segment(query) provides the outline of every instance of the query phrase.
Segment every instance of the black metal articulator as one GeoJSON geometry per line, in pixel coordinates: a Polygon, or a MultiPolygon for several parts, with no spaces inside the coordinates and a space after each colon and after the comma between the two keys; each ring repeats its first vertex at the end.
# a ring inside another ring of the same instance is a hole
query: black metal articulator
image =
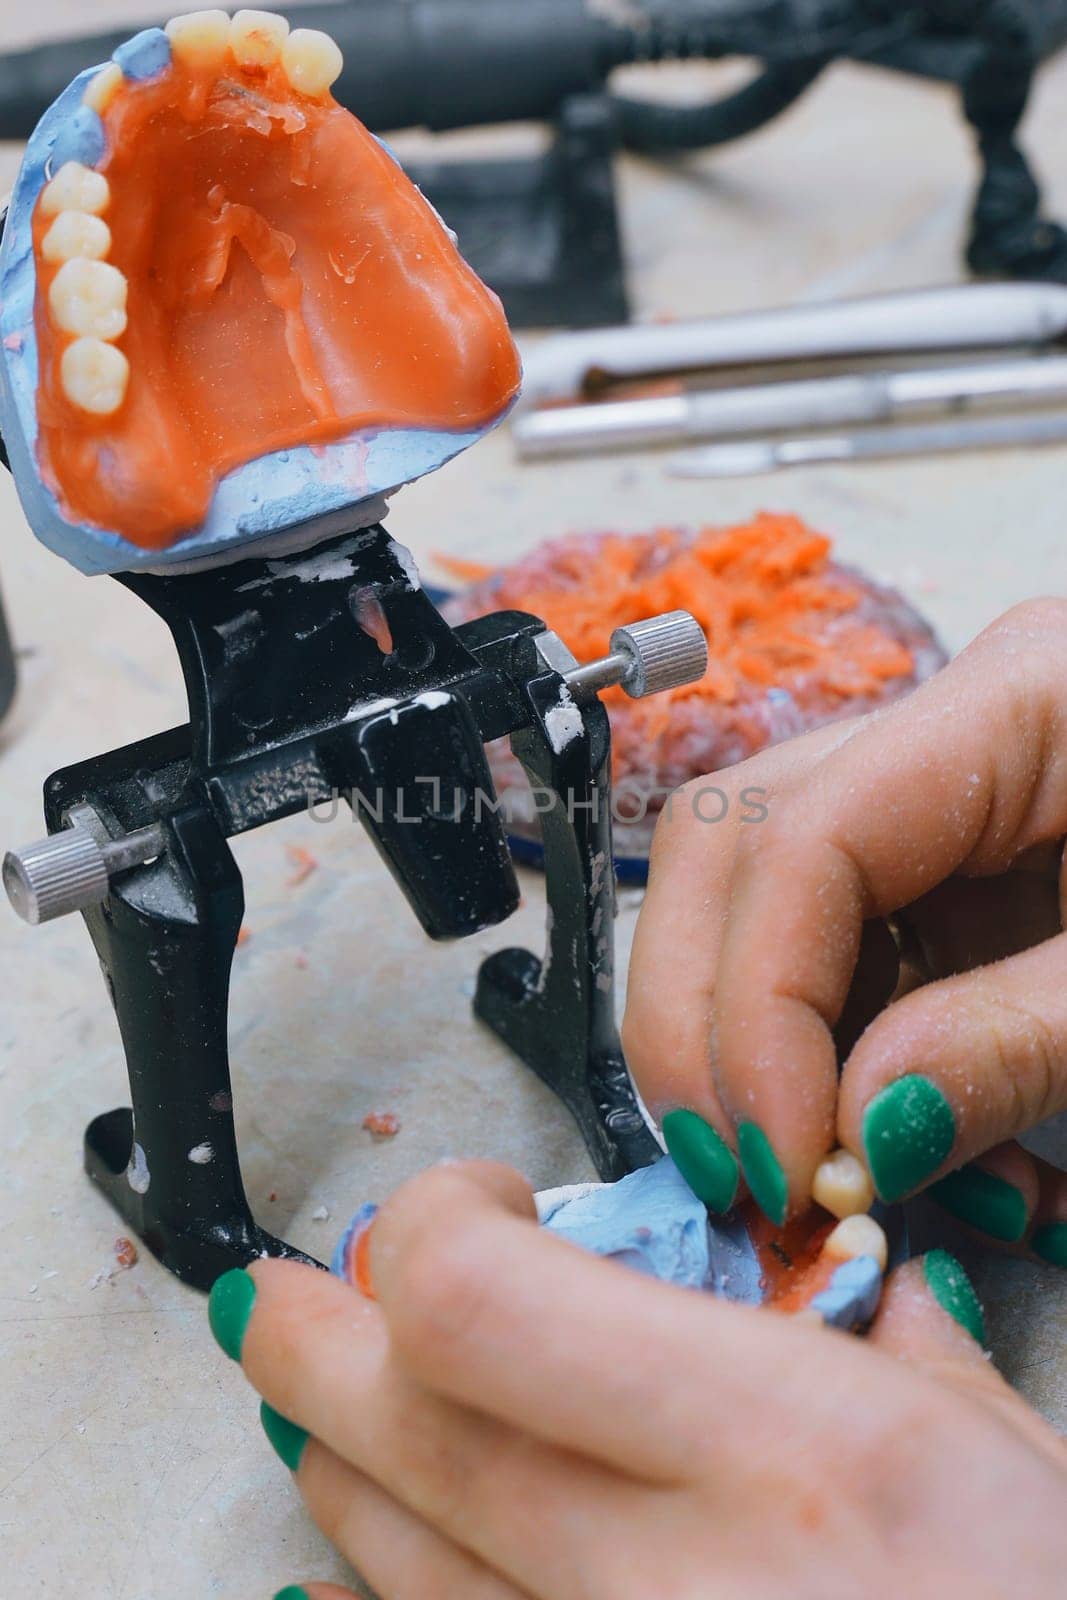
{"type": "Polygon", "coordinates": [[[57,771],[44,786],[48,838],[4,859],[4,883],[15,907],[30,922],[82,910],[115,1008],[129,1071],[132,1105],[95,1118],[85,1134],[85,1167],[133,1231],[179,1278],[204,1289],[225,1269],[264,1254],[308,1258],[258,1225],[245,1198],[235,1137],[227,1025],[231,965],[244,909],[242,881],[228,839],[342,795],[358,814],[428,936],[460,938],[507,919],[520,896],[483,746],[507,735],[530,777],[555,803],[542,809],[549,917],[546,957],[511,948],[481,964],[474,1011],[557,1093],[575,1117],[600,1175],[612,1180],[659,1153],[636,1103],[622,1056],[613,1007],[610,732],[596,689],[615,682],[639,695],[701,676],[707,648],[694,620],[681,612],[619,631],[605,660],[582,667],[535,616],[504,611],[452,628],[414,579],[407,555],[379,525],[344,533],[283,559],[257,558],[177,576],[126,574],[119,579],[164,618],[174,637],[189,694],[190,724],[57,771]]]}

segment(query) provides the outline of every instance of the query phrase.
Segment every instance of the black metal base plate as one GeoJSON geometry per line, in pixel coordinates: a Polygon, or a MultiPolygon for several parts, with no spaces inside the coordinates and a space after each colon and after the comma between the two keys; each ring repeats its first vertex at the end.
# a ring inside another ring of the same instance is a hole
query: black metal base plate
{"type": "Polygon", "coordinates": [[[206,1292],[226,1270],[265,1256],[297,1260],[315,1266],[323,1265],[309,1255],[242,1218],[219,1222],[204,1229],[190,1228],[190,1218],[146,1221],[143,1195],[132,1186],[130,1164],[134,1149],[132,1110],[124,1106],[98,1116],[87,1127],[84,1143],[84,1165],[87,1173],[134,1233],[168,1269],[183,1281],[206,1292]]]}

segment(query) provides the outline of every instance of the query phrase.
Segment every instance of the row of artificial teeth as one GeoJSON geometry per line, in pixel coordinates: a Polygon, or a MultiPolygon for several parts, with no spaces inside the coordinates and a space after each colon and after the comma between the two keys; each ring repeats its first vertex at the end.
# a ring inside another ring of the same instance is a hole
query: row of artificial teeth
{"type": "Polygon", "coordinates": [[[222,10],[206,10],[180,15],[164,25],[175,58],[185,65],[199,69],[222,69],[230,55],[240,68],[265,69],[281,63],[293,87],[301,94],[316,99],[326,94],[343,69],[343,55],[334,39],[319,30],[300,28],[290,31],[289,23],[279,14],[256,10],[240,10],[231,18],[222,10]]]}
{"type": "Polygon", "coordinates": [[[74,337],[60,359],[60,381],[67,399],[79,409],[98,416],[112,415],[122,405],[128,388],[129,366],[126,356],[113,343],[126,329],[127,280],[122,272],[106,260],[111,248],[111,232],[102,215],[111,200],[106,176],[73,160],[64,164],[42,191],[40,205],[42,214],[53,219],[40,244],[43,260],[59,266],[48,290],[49,311],[57,329],[74,337]]]}

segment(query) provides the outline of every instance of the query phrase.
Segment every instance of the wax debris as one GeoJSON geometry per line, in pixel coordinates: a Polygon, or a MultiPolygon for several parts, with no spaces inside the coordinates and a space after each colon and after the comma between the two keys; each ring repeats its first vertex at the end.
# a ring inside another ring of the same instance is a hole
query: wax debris
{"type": "Polygon", "coordinates": [[[372,1112],[365,1117],[361,1125],[364,1130],[368,1132],[377,1140],[391,1139],[400,1131],[401,1125],[400,1119],[395,1113],[389,1112],[378,1113],[372,1112]]]}

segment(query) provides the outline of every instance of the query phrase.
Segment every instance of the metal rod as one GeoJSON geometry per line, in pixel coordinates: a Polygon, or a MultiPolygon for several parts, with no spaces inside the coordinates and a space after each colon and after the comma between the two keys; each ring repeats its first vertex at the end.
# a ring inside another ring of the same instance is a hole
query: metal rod
{"type": "Polygon", "coordinates": [[[579,454],[621,448],[636,448],[676,441],[740,437],[782,430],[880,423],[899,417],[946,410],[964,412],[985,408],[1067,401],[1067,356],[1051,355],[1005,361],[838,376],[742,386],[668,396],[547,409],[522,415],[513,425],[518,454],[527,458],[579,454]]]}
{"type": "Polygon", "coordinates": [[[915,352],[926,353],[1051,344],[1067,335],[1067,287],[1056,283],[962,285],[823,304],[796,306],[693,321],[607,329],[554,337],[525,352],[523,408],[580,395],[591,376],[622,380],[651,375],[780,362],[915,352]]]}
{"type": "Polygon", "coordinates": [[[855,432],[850,435],[823,434],[776,440],[753,440],[715,445],[681,453],[668,461],[667,470],[675,476],[696,477],[748,476],[813,463],[846,462],[997,448],[1029,447],[1067,443],[1067,411],[1055,413],[986,418],[975,418],[855,432]]]}

